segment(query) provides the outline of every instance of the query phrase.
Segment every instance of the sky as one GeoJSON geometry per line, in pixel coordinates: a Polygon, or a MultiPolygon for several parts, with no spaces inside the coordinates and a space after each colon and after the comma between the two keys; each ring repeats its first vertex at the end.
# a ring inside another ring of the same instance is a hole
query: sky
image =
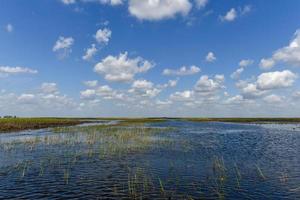
{"type": "Polygon", "coordinates": [[[33,116],[49,116],[108,117],[300,117],[300,0],[265,0],[137,0],[0,0],[0,115],[33,116]]]}

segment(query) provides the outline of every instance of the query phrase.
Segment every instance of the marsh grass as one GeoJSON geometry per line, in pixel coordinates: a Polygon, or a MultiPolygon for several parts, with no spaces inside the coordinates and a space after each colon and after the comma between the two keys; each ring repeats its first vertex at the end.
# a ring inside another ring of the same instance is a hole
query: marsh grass
{"type": "Polygon", "coordinates": [[[3,118],[0,118],[0,132],[8,132],[25,130],[32,129],[39,129],[52,127],[63,126],[69,126],[78,125],[78,124],[90,122],[90,121],[82,119],[61,118],[11,118],[7,119],[3,118]]]}

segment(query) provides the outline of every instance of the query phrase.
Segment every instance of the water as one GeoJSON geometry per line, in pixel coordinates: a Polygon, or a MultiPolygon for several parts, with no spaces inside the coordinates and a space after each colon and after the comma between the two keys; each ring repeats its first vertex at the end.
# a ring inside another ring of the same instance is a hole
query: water
{"type": "Polygon", "coordinates": [[[157,123],[146,125],[157,129],[166,128],[163,134],[152,136],[151,146],[141,150],[137,148],[133,151],[106,156],[98,153],[99,148],[105,141],[90,144],[90,137],[83,133],[53,133],[51,129],[39,130],[0,135],[0,199],[14,199],[18,198],[29,199],[129,199],[133,198],[156,199],[268,199],[300,199],[300,130],[299,125],[292,124],[288,125],[269,124],[263,125],[224,123],[213,122],[203,123],[172,121],[157,123]],[[155,145],[155,140],[161,140],[165,138],[171,143],[155,145]],[[169,129],[165,127],[172,127],[175,129],[169,129]]]}

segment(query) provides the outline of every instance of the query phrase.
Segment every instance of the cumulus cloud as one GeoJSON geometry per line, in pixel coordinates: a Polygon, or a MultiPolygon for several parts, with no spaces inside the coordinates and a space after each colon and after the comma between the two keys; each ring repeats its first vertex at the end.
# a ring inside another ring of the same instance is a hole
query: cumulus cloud
{"type": "Polygon", "coordinates": [[[84,60],[91,60],[93,57],[97,52],[98,51],[95,44],[92,44],[90,48],[87,49],[85,55],[81,58],[84,60]]]}
{"type": "Polygon", "coordinates": [[[178,13],[184,16],[188,14],[192,7],[192,4],[188,1],[190,0],[129,0],[129,10],[130,14],[136,17],[141,20],[158,20],[175,17],[178,13]]]}
{"type": "Polygon", "coordinates": [[[300,98],[300,91],[297,91],[293,93],[292,96],[294,99],[299,100],[300,98]]]}
{"type": "Polygon", "coordinates": [[[227,12],[225,15],[221,16],[220,17],[221,21],[231,22],[236,20],[238,18],[236,17],[242,16],[250,12],[251,12],[252,8],[252,6],[250,5],[245,5],[245,6],[241,8],[241,7],[237,9],[233,8],[232,8],[228,11],[227,12]]]}
{"type": "Polygon", "coordinates": [[[273,94],[272,94],[270,95],[269,95],[263,98],[263,100],[267,103],[271,104],[276,103],[282,103],[283,101],[283,97],[273,94]]]}
{"type": "Polygon", "coordinates": [[[123,53],[120,53],[120,55],[115,57],[111,55],[108,56],[102,60],[102,61],[95,65],[94,70],[96,72],[99,74],[104,75],[104,77],[107,81],[120,82],[128,82],[133,81],[134,77],[136,74],[146,72],[154,66],[152,63],[139,57],[133,58],[129,58],[127,52],[123,53]]]}
{"type": "Polygon", "coordinates": [[[61,0],[62,3],[67,5],[74,4],[78,1],[85,3],[89,3],[89,2],[93,3],[94,2],[103,4],[107,4],[113,6],[119,5],[123,4],[123,0],[61,0]]]}
{"type": "Polygon", "coordinates": [[[85,81],[84,84],[88,87],[96,87],[98,85],[98,81],[96,80],[92,80],[94,81],[85,81]]]}
{"type": "Polygon", "coordinates": [[[279,71],[264,73],[260,74],[257,78],[255,82],[239,81],[236,86],[240,89],[242,94],[244,98],[249,99],[255,99],[263,96],[268,92],[277,89],[281,89],[286,88],[292,86],[295,81],[297,77],[297,75],[292,72],[288,70],[283,70],[285,71],[279,71]]]}
{"type": "Polygon", "coordinates": [[[207,3],[208,5],[209,0],[194,0],[196,1],[196,5],[198,9],[202,9],[202,8],[206,7],[207,3]]]}
{"type": "Polygon", "coordinates": [[[5,30],[9,33],[13,31],[14,29],[13,25],[11,24],[7,24],[5,28],[5,30]]]}
{"type": "Polygon", "coordinates": [[[123,0],[101,0],[99,1],[103,4],[108,4],[114,6],[123,4],[123,0]]]}
{"type": "Polygon", "coordinates": [[[239,82],[238,86],[241,90],[241,92],[243,96],[243,98],[248,99],[255,99],[262,96],[267,92],[262,90],[261,90],[257,88],[257,84],[255,83],[247,83],[239,82]]]}
{"type": "Polygon", "coordinates": [[[195,96],[194,91],[190,90],[186,90],[182,92],[176,92],[170,95],[170,99],[174,101],[182,101],[186,102],[189,101],[193,101],[195,96]]]}
{"type": "Polygon", "coordinates": [[[239,67],[236,71],[231,74],[231,78],[234,79],[239,79],[241,74],[242,74],[246,67],[252,64],[253,64],[254,61],[249,59],[245,60],[241,60],[239,63],[239,67]]]}
{"type": "Polygon", "coordinates": [[[23,93],[25,94],[21,94],[17,99],[19,103],[23,103],[28,104],[35,103],[33,100],[35,99],[35,95],[33,94],[29,94],[23,93]]]}
{"type": "Polygon", "coordinates": [[[260,65],[261,69],[267,70],[272,68],[275,64],[275,61],[271,58],[267,59],[263,58],[262,60],[261,58],[260,65]]]}
{"type": "Polygon", "coordinates": [[[106,85],[101,85],[103,86],[99,86],[92,89],[87,89],[83,91],[80,92],[80,95],[81,99],[86,100],[92,101],[93,104],[97,99],[97,102],[101,101],[98,99],[98,97],[105,100],[121,100],[121,101],[125,100],[125,96],[124,94],[113,89],[110,86],[106,85]]]}
{"type": "Polygon", "coordinates": [[[145,80],[138,80],[134,81],[129,92],[142,97],[148,97],[152,98],[157,96],[161,91],[160,89],[156,88],[152,82],[145,80]]]}
{"type": "Polygon", "coordinates": [[[72,51],[72,49],[71,48],[74,43],[74,39],[71,37],[66,37],[60,36],[58,40],[56,42],[52,49],[54,53],[55,52],[58,52],[61,59],[62,58],[63,58],[69,55],[72,51]]]}
{"type": "Polygon", "coordinates": [[[236,19],[238,14],[237,13],[236,9],[235,8],[231,8],[225,15],[220,17],[220,18],[222,21],[226,21],[230,22],[235,20],[236,19]]]}
{"type": "Polygon", "coordinates": [[[264,73],[258,76],[257,83],[257,85],[258,89],[265,90],[277,89],[284,88],[292,86],[295,81],[297,77],[297,75],[292,72],[288,70],[283,70],[285,71],[279,71],[264,73]]]}
{"type": "Polygon", "coordinates": [[[274,52],[271,58],[263,58],[260,63],[261,68],[264,69],[269,69],[279,62],[281,62],[289,64],[295,66],[300,66],[300,29],[295,32],[294,36],[290,42],[288,46],[283,47],[279,49],[274,52]]]}
{"type": "Polygon", "coordinates": [[[174,75],[181,76],[192,75],[200,72],[201,70],[200,68],[194,65],[189,67],[184,66],[179,69],[174,70],[170,69],[164,69],[163,71],[163,75],[174,75]]]}
{"type": "Polygon", "coordinates": [[[57,84],[56,83],[52,83],[44,82],[46,83],[42,83],[41,88],[41,92],[47,94],[57,94],[58,92],[57,84]]]}
{"type": "MultiPolygon", "coordinates": [[[[64,116],[71,113],[75,112],[78,107],[77,103],[71,98],[66,95],[62,95],[57,89],[56,84],[55,85],[56,89],[54,93],[53,90],[47,91],[48,92],[39,90],[35,92],[29,92],[31,93],[24,92],[20,94],[8,93],[6,92],[0,93],[0,107],[3,114],[7,114],[31,116],[64,116]]],[[[40,88],[44,87],[42,85],[40,88]]]]}
{"type": "Polygon", "coordinates": [[[211,79],[206,75],[204,75],[200,77],[200,78],[197,82],[194,88],[196,92],[205,95],[211,95],[213,94],[224,87],[223,82],[224,84],[225,79],[224,75],[215,75],[213,79],[211,79]]]}
{"type": "Polygon", "coordinates": [[[61,0],[62,3],[68,5],[76,3],[76,0],[61,0]]]}
{"type": "Polygon", "coordinates": [[[207,62],[213,62],[217,59],[216,58],[213,52],[209,52],[206,57],[207,58],[205,58],[207,62]]]}
{"type": "Polygon", "coordinates": [[[97,31],[94,37],[95,37],[96,41],[100,44],[102,44],[106,45],[109,41],[112,35],[112,31],[110,29],[106,28],[102,29],[97,30],[97,31]]]}
{"type": "Polygon", "coordinates": [[[38,72],[39,71],[29,68],[25,67],[21,67],[17,66],[17,67],[4,66],[0,66],[0,74],[8,75],[13,74],[37,74],[38,72]]]}

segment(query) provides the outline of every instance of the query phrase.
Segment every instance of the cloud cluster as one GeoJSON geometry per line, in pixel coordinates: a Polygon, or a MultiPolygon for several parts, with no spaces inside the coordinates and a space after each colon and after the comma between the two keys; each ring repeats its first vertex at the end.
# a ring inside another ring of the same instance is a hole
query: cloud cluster
{"type": "Polygon", "coordinates": [[[112,31],[110,29],[106,28],[102,29],[97,30],[96,35],[95,33],[95,38],[98,43],[101,44],[107,44],[109,41],[111,37],[112,33],[112,31]]]}
{"type": "Polygon", "coordinates": [[[213,52],[209,52],[206,57],[205,60],[208,62],[213,62],[217,59],[213,52]]]}
{"type": "Polygon", "coordinates": [[[52,49],[54,53],[55,52],[58,52],[60,58],[64,58],[69,55],[72,51],[72,49],[71,48],[74,43],[74,39],[71,37],[67,37],[59,36],[58,40],[55,43],[55,44],[52,49]]]}
{"type": "Polygon", "coordinates": [[[242,81],[238,82],[237,87],[241,89],[242,94],[244,98],[249,99],[254,99],[262,96],[268,92],[274,90],[279,89],[283,89],[289,87],[291,87],[297,78],[296,74],[288,70],[283,70],[285,71],[277,71],[265,73],[260,74],[255,82],[251,83],[245,82],[247,81],[242,81]]]}
{"type": "Polygon", "coordinates": [[[198,67],[194,65],[190,66],[189,68],[185,66],[183,66],[180,68],[175,70],[171,69],[164,69],[163,71],[163,75],[170,75],[183,76],[196,74],[202,71],[201,70],[199,67],[198,67]]]}
{"type": "Polygon", "coordinates": [[[239,79],[241,74],[242,74],[246,67],[248,67],[248,66],[253,64],[255,62],[252,60],[248,59],[246,60],[241,60],[239,63],[239,67],[236,71],[231,74],[231,78],[234,79],[239,79]]]}
{"type": "Polygon", "coordinates": [[[154,64],[140,57],[133,58],[129,58],[127,52],[123,53],[120,53],[119,56],[114,56],[110,55],[105,58],[100,62],[95,65],[94,70],[96,72],[99,74],[104,75],[105,80],[113,82],[130,82],[134,80],[134,76],[139,73],[143,73],[146,72],[154,66],[154,64]]]}
{"type": "Polygon", "coordinates": [[[228,10],[226,14],[222,16],[220,16],[221,21],[231,22],[236,20],[237,18],[238,17],[246,14],[250,12],[252,9],[251,5],[245,5],[244,7],[236,9],[237,8],[232,8],[229,10],[228,10]]]}
{"type": "Polygon", "coordinates": [[[29,68],[25,67],[21,67],[17,66],[18,67],[4,66],[0,66],[0,74],[4,75],[17,74],[37,74],[38,72],[39,71],[29,68]]]}
{"type": "Polygon", "coordinates": [[[188,14],[192,7],[192,4],[188,1],[190,0],[129,0],[129,10],[130,14],[136,17],[141,20],[159,20],[167,18],[171,18],[179,14],[184,16],[188,14]]]}
{"type": "Polygon", "coordinates": [[[71,98],[65,95],[61,95],[57,87],[57,84],[53,83],[43,83],[40,87],[38,91],[32,92],[27,92],[19,94],[12,93],[8,93],[5,91],[0,91],[0,108],[3,114],[11,115],[14,114],[25,116],[55,116],[59,115],[61,116],[65,116],[69,114],[75,114],[72,112],[78,108],[78,104],[71,98]]]}
{"type": "Polygon", "coordinates": [[[92,44],[90,48],[87,49],[85,55],[83,56],[82,57],[83,60],[91,60],[96,53],[97,53],[98,49],[97,49],[95,44],[92,44]]]}
{"type": "Polygon", "coordinates": [[[300,66],[300,30],[297,30],[294,35],[288,46],[283,47],[279,49],[274,52],[271,58],[265,58],[261,59],[260,66],[261,68],[266,70],[270,69],[276,64],[279,62],[285,63],[294,66],[300,66]]]}

